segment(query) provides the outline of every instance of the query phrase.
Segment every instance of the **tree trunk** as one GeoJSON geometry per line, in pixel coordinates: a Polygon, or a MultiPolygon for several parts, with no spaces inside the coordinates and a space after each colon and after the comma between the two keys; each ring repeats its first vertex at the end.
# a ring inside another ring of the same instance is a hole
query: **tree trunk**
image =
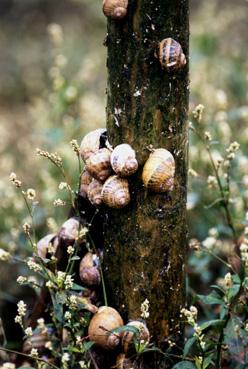
{"type": "MultiPolygon", "coordinates": [[[[125,319],[140,319],[140,308],[143,301],[148,298],[150,305],[150,315],[147,321],[153,342],[162,349],[166,347],[168,339],[178,342],[182,337],[182,328],[179,315],[185,299],[184,282],[184,267],[187,230],[185,216],[186,206],[187,156],[188,137],[187,132],[188,88],[188,0],[130,0],[127,17],[120,21],[109,20],[106,43],[108,50],[107,128],[110,143],[114,146],[121,143],[129,143],[135,149],[139,163],[139,172],[130,179],[131,203],[122,210],[109,210],[105,227],[105,277],[110,305],[117,308],[125,319]],[[175,189],[169,194],[151,194],[144,189],[141,179],[142,168],[149,155],[150,146],[166,148],[173,154],[176,162],[175,189]],[[166,37],[172,37],[180,43],[187,58],[187,65],[180,71],[167,73],[154,56],[154,45],[166,37]]],[[[154,362],[144,366],[155,369],[154,362]]],[[[158,368],[171,366],[161,364],[158,368]]]]}

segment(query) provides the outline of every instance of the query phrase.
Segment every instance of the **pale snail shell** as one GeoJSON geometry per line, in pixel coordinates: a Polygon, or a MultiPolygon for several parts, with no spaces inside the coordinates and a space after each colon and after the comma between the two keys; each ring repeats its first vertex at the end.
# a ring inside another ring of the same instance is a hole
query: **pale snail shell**
{"type": "Polygon", "coordinates": [[[127,326],[138,328],[137,329],[139,330],[139,334],[135,335],[136,334],[130,331],[123,332],[122,337],[122,344],[124,348],[124,352],[127,352],[130,345],[133,340],[136,339],[141,341],[141,340],[145,342],[149,342],[150,338],[150,334],[148,329],[146,325],[141,321],[132,321],[127,324],[127,326]]]}
{"type": "Polygon", "coordinates": [[[93,179],[93,178],[89,173],[88,171],[84,170],[81,175],[80,180],[80,189],[79,193],[81,197],[87,198],[88,194],[88,187],[91,182],[93,179]]]}
{"type": "Polygon", "coordinates": [[[102,347],[106,349],[113,349],[119,344],[120,340],[120,333],[111,333],[112,330],[121,326],[123,326],[123,321],[119,313],[115,309],[105,306],[103,306],[98,309],[98,311],[92,318],[89,325],[88,330],[89,337],[91,341],[94,341],[97,345],[102,347]]]}
{"type": "Polygon", "coordinates": [[[102,190],[102,201],[108,206],[112,208],[121,208],[126,206],[130,201],[130,197],[128,181],[126,179],[118,177],[117,175],[112,175],[114,176],[109,177],[104,184],[102,190]]]}
{"type": "Polygon", "coordinates": [[[102,181],[106,180],[109,176],[111,174],[112,170],[110,162],[110,157],[111,153],[109,149],[105,148],[103,148],[90,155],[90,156],[86,161],[86,169],[94,178],[99,180],[102,181]]]}
{"type": "Polygon", "coordinates": [[[98,268],[99,264],[99,260],[98,256],[89,252],[82,258],[79,268],[79,273],[81,281],[86,285],[89,286],[96,285],[100,284],[101,279],[99,270],[98,268]]]}
{"type": "Polygon", "coordinates": [[[166,38],[159,43],[157,52],[155,52],[155,56],[157,56],[159,60],[162,67],[162,68],[166,68],[168,70],[177,70],[182,68],[186,63],[186,58],[181,46],[178,42],[171,38],[166,38]]]}
{"type": "Polygon", "coordinates": [[[128,0],[103,0],[103,11],[105,15],[105,16],[109,17],[113,19],[120,19],[125,17],[127,13],[128,0]]]}
{"type": "Polygon", "coordinates": [[[80,153],[83,160],[86,161],[90,156],[92,154],[99,150],[100,144],[100,138],[102,134],[106,132],[106,129],[102,128],[101,128],[90,132],[84,136],[83,140],[81,142],[80,149],[80,153]]]}
{"type": "Polygon", "coordinates": [[[87,190],[88,199],[91,203],[92,205],[96,206],[100,206],[102,202],[102,197],[101,193],[103,185],[101,182],[95,179],[94,178],[88,186],[88,192],[87,190]]]}
{"type": "Polygon", "coordinates": [[[172,191],[174,186],[175,164],[174,158],[172,154],[168,150],[162,148],[154,150],[150,155],[144,166],[142,175],[142,179],[145,186],[147,188],[153,192],[160,193],[170,191],[172,191]]]}
{"type": "Polygon", "coordinates": [[[50,243],[53,247],[55,253],[58,244],[56,243],[58,242],[53,242],[57,240],[55,240],[56,234],[49,234],[47,235],[38,241],[37,246],[37,255],[42,258],[46,258],[47,256],[48,251],[50,243]]]}
{"type": "Polygon", "coordinates": [[[116,146],[113,151],[111,155],[111,165],[115,173],[120,176],[123,177],[129,176],[133,174],[137,171],[138,167],[138,161],[137,163],[135,152],[130,145],[126,144],[121,144],[117,146],[116,146]]]}
{"type": "Polygon", "coordinates": [[[38,351],[42,351],[45,350],[45,345],[48,340],[48,336],[47,333],[34,333],[30,338],[24,341],[22,350],[24,354],[25,353],[30,353],[31,349],[34,348],[38,350],[38,351]]]}
{"type": "Polygon", "coordinates": [[[79,228],[80,224],[78,219],[74,217],[71,218],[70,218],[65,222],[64,222],[58,234],[58,238],[65,244],[68,246],[71,245],[73,245],[77,238],[79,233],[79,228]]]}

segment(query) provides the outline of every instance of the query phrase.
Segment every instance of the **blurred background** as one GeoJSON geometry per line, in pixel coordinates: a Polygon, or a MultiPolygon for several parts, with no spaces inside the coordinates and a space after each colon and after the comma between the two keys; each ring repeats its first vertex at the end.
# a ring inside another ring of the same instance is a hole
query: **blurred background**
{"type": "MultiPolygon", "coordinates": [[[[55,198],[67,199],[57,187],[62,180],[57,170],[44,159],[36,156],[36,148],[57,152],[62,156],[73,186],[78,181],[77,160],[69,143],[73,139],[80,141],[87,131],[105,126],[106,50],[103,44],[106,32],[106,20],[101,11],[101,1],[85,0],[0,0],[0,129],[0,202],[1,206],[0,239],[0,248],[22,256],[27,254],[27,245],[22,229],[27,213],[22,197],[9,181],[9,173],[15,172],[26,188],[35,188],[38,203],[35,215],[35,223],[39,237],[57,229],[68,212],[66,207],[53,207],[55,198]]],[[[191,84],[190,107],[191,112],[198,104],[203,104],[205,108],[200,130],[210,132],[214,140],[213,151],[214,159],[222,156],[231,141],[238,141],[241,146],[236,160],[233,164],[231,188],[232,209],[236,224],[241,227],[248,207],[248,96],[247,92],[248,70],[247,46],[248,42],[248,2],[244,0],[190,0],[191,11],[190,74],[191,84]]],[[[194,170],[193,176],[189,176],[188,215],[190,237],[204,241],[211,237],[218,238],[219,246],[222,251],[229,247],[229,231],[226,227],[221,212],[214,207],[208,210],[207,206],[218,197],[207,182],[211,171],[207,154],[202,143],[193,134],[190,138],[190,168],[194,170]]],[[[190,254],[188,266],[191,291],[194,287],[203,293],[211,281],[221,277],[224,272],[218,264],[211,264],[209,257],[199,254],[190,254]]],[[[1,276],[0,283],[0,308],[7,301],[14,304],[24,294],[15,281],[18,275],[27,273],[21,264],[8,265],[0,263],[1,276]]]]}

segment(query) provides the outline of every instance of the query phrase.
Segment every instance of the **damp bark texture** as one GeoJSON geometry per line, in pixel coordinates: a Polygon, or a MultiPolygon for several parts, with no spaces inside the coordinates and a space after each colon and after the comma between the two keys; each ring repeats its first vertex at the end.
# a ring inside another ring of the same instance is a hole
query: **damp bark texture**
{"type": "MultiPolygon", "coordinates": [[[[187,127],[188,97],[188,0],[130,0],[127,17],[120,21],[108,20],[108,31],[106,41],[108,52],[107,60],[108,76],[107,99],[107,126],[109,141],[114,146],[121,143],[129,143],[136,150],[140,171],[130,178],[131,202],[127,207],[121,210],[109,210],[105,227],[105,275],[109,304],[117,308],[126,320],[139,319],[141,315],[141,305],[147,298],[150,305],[147,323],[154,343],[161,348],[165,348],[169,339],[178,341],[182,336],[182,328],[179,315],[185,299],[184,282],[184,269],[187,229],[185,218],[187,183],[187,148],[188,144],[187,127]],[[171,193],[155,194],[147,192],[142,184],[141,178],[142,168],[149,155],[150,147],[167,149],[174,155],[176,166],[175,188],[171,193]],[[167,37],[171,37],[180,43],[187,58],[187,63],[181,70],[169,73],[161,67],[154,55],[154,49],[158,42],[167,37]]],[[[164,367],[172,367],[168,363],[164,367]]]]}

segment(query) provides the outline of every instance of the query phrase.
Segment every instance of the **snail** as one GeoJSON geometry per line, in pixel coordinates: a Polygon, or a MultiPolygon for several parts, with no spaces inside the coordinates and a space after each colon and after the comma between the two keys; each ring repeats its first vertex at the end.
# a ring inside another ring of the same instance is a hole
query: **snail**
{"type": "Polygon", "coordinates": [[[160,193],[170,191],[172,191],[174,186],[175,162],[172,154],[166,149],[161,148],[153,151],[150,155],[144,166],[142,175],[142,179],[145,186],[147,188],[153,192],[160,193]]]}
{"type": "Polygon", "coordinates": [[[138,329],[138,333],[136,335],[135,332],[129,331],[128,330],[122,333],[122,343],[124,350],[124,351],[126,354],[128,350],[130,345],[134,340],[147,342],[148,343],[150,338],[150,334],[146,325],[141,321],[132,321],[127,324],[127,327],[133,327],[138,329]]]}
{"type": "Polygon", "coordinates": [[[49,252],[49,245],[51,245],[53,249],[53,252],[54,254],[58,245],[58,242],[55,241],[57,241],[56,234],[49,234],[47,235],[38,241],[37,246],[37,255],[40,257],[44,259],[47,257],[47,253],[49,252]]]}
{"type": "Polygon", "coordinates": [[[155,55],[159,60],[162,67],[162,68],[166,68],[168,71],[181,69],[186,63],[186,58],[181,46],[178,42],[171,38],[167,38],[163,40],[158,44],[157,51],[155,51],[155,55]]]}
{"type": "Polygon", "coordinates": [[[120,340],[120,333],[112,333],[111,331],[116,328],[123,326],[123,321],[121,317],[118,312],[114,308],[103,306],[98,309],[98,311],[92,318],[89,324],[88,331],[89,336],[90,340],[95,342],[99,346],[106,349],[113,349],[119,344],[120,340]]]}
{"type": "Polygon", "coordinates": [[[101,182],[95,179],[94,178],[88,186],[88,190],[87,192],[88,194],[88,198],[92,205],[97,206],[101,205],[102,201],[102,197],[101,193],[102,189],[103,186],[101,182]]]}
{"type": "Polygon", "coordinates": [[[83,283],[88,286],[98,285],[99,284],[101,280],[100,273],[98,268],[99,264],[99,260],[97,256],[97,255],[88,252],[83,258],[80,263],[79,272],[80,278],[83,283]]]}
{"type": "Polygon", "coordinates": [[[110,162],[110,157],[111,153],[109,149],[105,148],[103,148],[90,155],[90,156],[86,161],[86,168],[89,173],[96,179],[101,180],[99,181],[104,181],[108,178],[111,173],[112,170],[110,162]]]}
{"type": "Polygon", "coordinates": [[[79,220],[75,217],[71,217],[73,218],[69,218],[66,222],[64,222],[58,234],[58,236],[59,240],[63,242],[65,245],[70,246],[68,245],[73,245],[77,238],[79,234],[79,224],[80,226],[79,220]]]}
{"type": "Polygon", "coordinates": [[[91,182],[93,178],[89,173],[88,171],[84,170],[81,175],[80,180],[80,189],[79,193],[81,197],[87,198],[88,194],[88,187],[91,182]]]}
{"type": "Polygon", "coordinates": [[[85,161],[89,158],[91,154],[96,152],[99,149],[100,145],[100,141],[101,135],[103,135],[106,131],[106,129],[102,128],[89,132],[88,134],[84,136],[83,140],[81,142],[80,149],[80,153],[83,160],[85,161]]]}
{"type": "Polygon", "coordinates": [[[32,348],[34,348],[38,350],[40,352],[44,351],[46,349],[45,346],[47,341],[49,340],[47,332],[45,333],[34,333],[30,338],[25,340],[23,344],[23,348],[22,349],[23,353],[28,354],[29,354],[32,348]]]}
{"type": "Polygon", "coordinates": [[[138,167],[138,163],[135,156],[135,152],[130,145],[126,144],[121,144],[117,146],[116,146],[113,151],[111,155],[111,165],[115,173],[119,175],[124,177],[129,176],[133,174],[137,171],[138,167]]]}
{"type": "Polygon", "coordinates": [[[115,19],[120,19],[125,17],[127,13],[128,0],[103,0],[103,12],[105,15],[107,17],[115,19]]]}
{"type": "Polygon", "coordinates": [[[126,179],[118,177],[117,175],[112,175],[114,176],[109,177],[104,184],[102,190],[102,201],[108,206],[112,208],[121,208],[126,206],[130,201],[130,196],[128,182],[126,179]]]}

